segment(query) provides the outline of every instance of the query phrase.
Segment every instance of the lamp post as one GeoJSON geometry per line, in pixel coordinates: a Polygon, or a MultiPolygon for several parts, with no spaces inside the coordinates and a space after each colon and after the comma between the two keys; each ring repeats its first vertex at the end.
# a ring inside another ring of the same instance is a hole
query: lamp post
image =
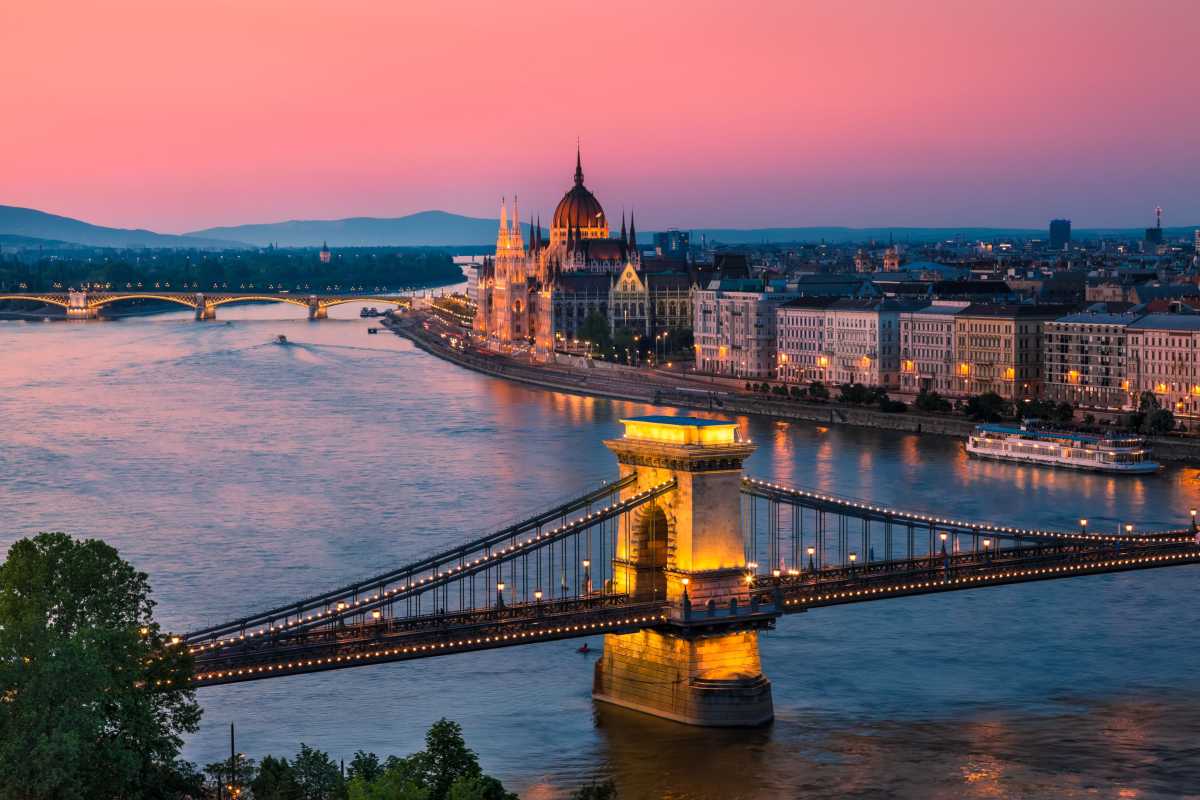
{"type": "Polygon", "coordinates": [[[583,577],[584,579],[584,594],[590,594],[592,589],[590,571],[591,561],[585,558],[582,562],[584,573],[583,577]]]}
{"type": "Polygon", "coordinates": [[[1080,530],[1081,534],[1086,534],[1087,530],[1088,520],[1085,518],[1081,518],[1079,521],[1080,530]]]}
{"type": "Polygon", "coordinates": [[[504,606],[503,594],[505,587],[505,583],[501,581],[496,584],[497,595],[496,593],[496,607],[502,609],[504,606]]]}
{"type": "Polygon", "coordinates": [[[807,554],[809,558],[809,572],[815,572],[815,566],[814,562],[815,548],[810,545],[807,549],[807,554]]]}
{"type": "Polygon", "coordinates": [[[1198,530],[1197,512],[1197,508],[1190,508],[1190,524],[1192,533],[1196,534],[1198,530]]]}

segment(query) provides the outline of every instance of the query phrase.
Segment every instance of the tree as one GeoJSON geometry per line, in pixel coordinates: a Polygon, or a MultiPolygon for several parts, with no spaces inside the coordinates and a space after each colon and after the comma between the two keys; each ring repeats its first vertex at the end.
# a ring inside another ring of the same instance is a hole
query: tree
{"type": "Polygon", "coordinates": [[[827,400],[831,397],[829,390],[823,382],[819,381],[815,381],[810,384],[808,390],[809,396],[817,400],[827,400]]]}
{"type": "Polygon", "coordinates": [[[618,795],[615,784],[611,779],[598,784],[594,782],[577,790],[570,795],[570,800],[616,800],[618,795]]]}
{"type": "Polygon", "coordinates": [[[337,765],[328,754],[302,743],[299,752],[293,762],[295,777],[301,791],[300,797],[304,800],[337,800],[345,795],[344,783],[337,765]]]}
{"type": "Polygon", "coordinates": [[[578,330],[578,338],[592,343],[593,350],[603,352],[612,347],[612,338],[608,320],[597,311],[593,310],[586,317],[578,330]]]}
{"type": "Polygon", "coordinates": [[[190,688],[191,662],[186,649],[168,642],[151,616],[154,604],[147,576],[120,558],[115,549],[98,540],[75,540],[63,533],[44,533],[14,542],[0,570],[0,748],[0,799],[181,797],[196,780],[195,768],[178,761],[182,734],[196,730],[201,713],[190,688]]]}
{"type": "Polygon", "coordinates": [[[261,761],[257,774],[250,783],[253,800],[302,800],[303,793],[291,764],[285,759],[267,755],[261,761]]]}
{"type": "Polygon", "coordinates": [[[490,776],[483,775],[469,777],[465,776],[457,779],[451,786],[446,800],[519,800],[518,795],[506,791],[500,781],[490,776]]]}
{"type": "Polygon", "coordinates": [[[361,775],[354,776],[348,783],[348,800],[429,800],[431,795],[429,790],[423,785],[421,771],[414,758],[398,758],[393,756],[388,758],[381,775],[372,780],[367,780],[361,775]]]}
{"type": "Polygon", "coordinates": [[[1007,409],[1007,403],[997,394],[993,392],[989,392],[969,398],[966,404],[965,410],[968,416],[977,421],[993,422],[999,421],[1007,409]]]}
{"type": "Polygon", "coordinates": [[[922,389],[914,401],[914,405],[919,411],[939,413],[949,413],[952,409],[951,403],[935,391],[930,391],[922,389]]]}
{"type": "Polygon", "coordinates": [[[374,781],[384,773],[384,767],[377,755],[359,750],[355,752],[348,769],[348,778],[353,779],[360,776],[368,781],[374,781]]]}
{"type": "Polygon", "coordinates": [[[229,793],[231,785],[243,790],[252,785],[256,777],[257,771],[254,760],[240,755],[206,765],[203,772],[208,775],[215,792],[218,787],[225,787],[221,791],[225,794],[229,793]]]}
{"type": "Polygon", "coordinates": [[[1160,408],[1147,413],[1142,423],[1141,429],[1143,433],[1152,434],[1161,434],[1168,433],[1174,429],[1175,425],[1174,414],[1169,410],[1160,408]]]}
{"type": "Polygon", "coordinates": [[[481,771],[476,754],[467,747],[459,724],[443,718],[432,725],[426,734],[426,747],[424,751],[414,755],[425,786],[429,788],[433,800],[445,800],[453,783],[460,777],[478,777],[481,771]]]}

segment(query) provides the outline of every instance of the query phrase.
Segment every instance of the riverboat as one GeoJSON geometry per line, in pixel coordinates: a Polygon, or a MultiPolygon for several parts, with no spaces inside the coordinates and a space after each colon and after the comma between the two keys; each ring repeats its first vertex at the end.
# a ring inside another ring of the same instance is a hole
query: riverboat
{"type": "Polygon", "coordinates": [[[978,425],[967,439],[966,450],[971,456],[1024,463],[1110,473],[1149,474],[1159,471],[1160,465],[1153,460],[1143,438],[1127,434],[1087,435],[1049,429],[1028,421],[1020,426],[989,424],[978,425]]]}

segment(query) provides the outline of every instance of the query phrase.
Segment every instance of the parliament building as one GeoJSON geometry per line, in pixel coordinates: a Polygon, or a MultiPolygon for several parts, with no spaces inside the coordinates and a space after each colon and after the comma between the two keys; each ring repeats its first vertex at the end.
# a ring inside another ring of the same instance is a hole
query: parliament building
{"type": "Polygon", "coordinates": [[[612,237],[604,209],[585,183],[578,151],[573,185],[558,204],[550,223],[548,240],[543,239],[540,219],[529,226],[528,242],[523,236],[518,205],[513,202],[511,218],[506,204],[502,204],[495,256],[483,264],[478,275],[478,301],[474,324],[475,333],[500,346],[531,345],[536,353],[549,354],[577,338],[584,321],[594,312],[607,319],[612,334],[623,329],[644,336],[692,327],[693,299],[699,276],[686,262],[651,258],[644,264],[638,245],[635,221],[631,216],[628,228],[623,217],[619,239],[612,237]]]}

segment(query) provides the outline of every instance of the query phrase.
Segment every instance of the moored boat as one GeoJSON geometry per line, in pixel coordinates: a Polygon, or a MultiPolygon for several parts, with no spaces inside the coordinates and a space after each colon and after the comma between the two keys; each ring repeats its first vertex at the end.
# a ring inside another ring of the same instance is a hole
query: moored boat
{"type": "Polygon", "coordinates": [[[1035,421],[1027,421],[1019,426],[992,424],[978,425],[967,440],[966,449],[971,456],[1025,463],[1111,473],[1146,474],[1157,472],[1160,468],[1142,437],[1130,434],[1088,435],[1050,429],[1039,426],[1035,421]]]}

